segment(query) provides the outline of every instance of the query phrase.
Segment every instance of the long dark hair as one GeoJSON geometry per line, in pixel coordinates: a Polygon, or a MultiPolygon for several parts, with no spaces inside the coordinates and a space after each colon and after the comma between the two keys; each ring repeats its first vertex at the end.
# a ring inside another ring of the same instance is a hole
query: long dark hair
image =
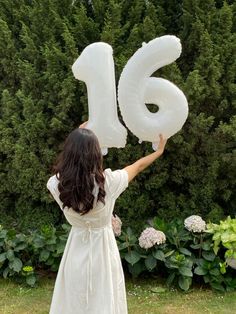
{"type": "Polygon", "coordinates": [[[69,134],[65,141],[63,149],[54,168],[54,174],[55,172],[59,181],[58,187],[60,194],[60,199],[63,204],[63,208],[67,206],[72,208],[77,212],[83,215],[89,212],[93,208],[95,197],[94,193],[95,183],[97,184],[98,192],[96,201],[100,201],[105,205],[105,192],[104,185],[105,179],[103,173],[103,160],[98,140],[94,133],[90,130],[81,128],[77,128],[69,134]]]}

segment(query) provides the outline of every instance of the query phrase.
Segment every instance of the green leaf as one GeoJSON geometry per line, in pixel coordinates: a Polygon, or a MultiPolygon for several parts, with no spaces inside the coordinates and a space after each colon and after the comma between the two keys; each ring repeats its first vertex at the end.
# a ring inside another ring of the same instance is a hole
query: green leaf
{"type": "Polygon", "coordinates": [[[129,247],[129,243],[125,242],[121,243],[119,243],[118,246],[119,250],[122,250],[128,247],[129,247]]]}
{"type": "Polygon", "coordinates": [[[193,276],[192,270],[190,268],[182,266],[182,267],[179,268],[179,270],[180,274],[184,276],[191,277],[193,276]]]}
{"type": "Polygon", "coordinates": [[[143,263],[139,262],[137,262],[137,263],[133,265],[129,264],[128,265],[129,272],[135,277],[139,277],[138,276],[143,270],[145,270],[145,267],[143,263]]]}
{"type": "Polygon", "coordinates": [[[71,227],[69,224],[62,224],[62,229],[68,232],[70,231],[71,227]]]}
{"type": "Polygon", "coordinates": [[[8,267],[6,267],[3,272],[3,278],[6,279],[10,270],[10,268],[8,267]]]}
{"type": "Polygon", "coordinates": [[[206,275],[204,275],[203,278],[205,283],[209,283],[210,281],[210,276],[206,275]]]}
{"type": "Polygon", "coordinates": [[[210,269],[209,273],[214,276],[218,277],[220,274],[220,270],[217,268],[212,268],[214,269],[210,269]]]}
{"type": "Polygon", "coordinates": [[[212,250],[211,249],[211,244],[208,242],[204,242],[202,245],[202,249],[206,251],[212,250]]]}
{"type": "Polygon", "coordinates": [[[42,238],[39,236],[38,237],[34,239],[34,247],[37,248],[42,248],[44,246],[44,242],[42,238]]]}
{"type": "Polygon", "coordinates": [[[160,217],[155,217],[153,220],[154,227],[158,230],[165,232],[167,228],[167,225],[164,220],[159,218],[160,217]]]}
{"type": "Polygon", "coordinates": [[[219,241],[215,241],[213,246],[213,250],[216,255],[217,255],[217,254],[219,250],[220,239],[219,241]]]}
{"type": "Polygon", "coordinates": [[[50,255],[50,252],[47,250],[43,250],[40,252],[39,261],[47,261],[50,255]]]}
{"type": "Polygon", "coordinates": [[[151,287],[151,292],[158,293],[165,293],[166,291],[166,289],[162,287],[153,287],[152,289],[151,287]]]}
{"type": "Polygon", "coordinates": [[[191,244],[190,247],[194,249],[198,249],[202,246],[199,244],[191,244]]]}
{"type": "Polygon", "coordinates": [[[180,248],[179,251],[181,253],[188,256],[191,256],[192,254],[188,249],[184,248],[180,248]]]}
{"type": "Polygon", "coordinates": [[[131,235],[129,238],[130,245],[131,244],[135,244],[137,241],[137,237],[135,235],[131,235]]]}
{"type": "Polygon", "coordinates": [[[15,252],[18,252],[26,248],[27,247],[27,243],[21,243],[17,245],[14,249],[15,252]]]}
{"type": "Polygon", "coordinates": [[[196,263],[199,267],[200,266],[205,269],[209,269],[209,265],[212,264],[208,262],[210,261],[207,261],[202,258],[198,259],[196,259],[196,263]]]}
{"type": "Polygon", "coordinates": [[[223,292],[225,292],[225,290],[223,286],[219,283],[215,282],[210,282],[211,287],[216,290],[223,292]]]}
{"type": "Polygon", "coordinates": [[[192,259],[188,258],[187,260],[186,258],[185,267],[191,268],[189,269],[192,269],[193,263],[194,263],[192,259]]]}
{"type": "Polygon", "coordinates": [[[50,266],[54,264],[55,259],[51,256],[50,256],[45,263],[46,265],[50,265],[50,266]]]}
{"type": "Polygon", "coordinates": [[[6,256],[9,261],[13,261],[15,256],[14,255],[14,251],[11,249],[10,249],[6,252],[6,256]]]}
{"type": "Polygon", "coordinates": [[[26,283],[32,287],[34,286],[36,282],[36,278],[35,275],[29,275],[31,276],[27,276],[26,279],[26,283]]]}
{"type": "Polygon", "coordinates": [[[198,266],[194,269],[194,273],[201,276],[204,275],[206,275],[208,272],[208,270],[201,267],[202,266],[198,266]]]}
{"type": "Polygon", "coordinates": [[[54,263],[51,267],[51,269],[53,272],[57,272],[59,268],[59,264],[58,263],[54,263]]]}
{"type": "Polygon", "coordinates": [[[59,243],[56,248],[57,255],[58,254],[60,254],[64,252],[65,247],[65,243],[59,243]]]}
{"type": "Polygon", "coordinates": [[[45,242],[47,243],[45,244],[50,245],[56,244],[56,237],[54,237],[49,239],[45,242]]]}
{"type": "Polygon", "coordinates": [[[179,287],[183,290],[186,291],[189,289],[191,282],[191,280],[188,280],[191,278],[185,278],[187,277],[180,276],[178,280],[179,287]]]}
{"type": "Polygon", "coordinates": [[[7,232],[8,238],[13,239],[15,238],[16,234],[16,230],[14,229],[9,229],[7,232]]]}
{"type": "Polygon", "coordinates": [[[9,263],[9,268],[13,269],[15,272],[19,272],[22,268],[23,265],[21,260],[19,258],[15,257],[14,260],[9,263]]]}
{"type": "Polygon", "coordinates": [[[159,250],[155,251],[152,253],[154,257],[158,260],[163,261],[165,260],[165,255],[163,251],[159,250]]]}
{"type": "Polygon", "coordinates": [[[129,238],[133,235],[133,232],[131,228],[129,226],[126,231],[127,234],[129,238]]]}
{"type": "Polygon", "coordinates": [[[0,256],[0,263],[5,261],[6,259],[6,253],[4,252],[5,253],[1,253],[0,256]]]}
{"type": "Polygon", "coordinates": [[[165,257],[169,257],[170,256],[174,253],[175,253],[175,250],[172,250],[170,251],[166,253],[165,252],[165,257]]]}
{"type": "Polygon", "coordinates": [[[156,267],[157,263],[156,259],[151,255],[149,255],[145,260],[145,264],[148,270],[150,271],[156,267]]]}
{"type": "Polygon", "coordinates": [[[216,257],[216,255],[212,252],[203,251],[202,254],[203,258],[208,261],[214,261],[214,260],[216,257]]]}
{"type": "Polygon", "coordinates": [[[1,230],[0,233],[0,237],[1,239],[5,239],[7,234],[7,230],[1,230]]]}
{"type": "Polygon", "coordinates": [[[125,260],[132,265],[133,265],[139,261],[141,257],[140,258],[140,254],[135,251],[131,251],[125,254],[125,260]]]}
{"type": "Polygon", "coordinates": [[[17,233],[16,238],[19,244],[19,242],[25,243],[27,237],[23,234],[18,234],[17,233]]]}
{"type": "Polygon", "coordinates": [[[175,272],[172,272],[168,277],[166,282],[167,286],[170,286],[174,280],[175,278],[175,274],[176,276],[175,272]]]}
{"type": "Polygon", "coordinates": [[[221,274],[225,274],[226,272],[226,262],[222,263],[219,263],[220,269],[221,274]]]}

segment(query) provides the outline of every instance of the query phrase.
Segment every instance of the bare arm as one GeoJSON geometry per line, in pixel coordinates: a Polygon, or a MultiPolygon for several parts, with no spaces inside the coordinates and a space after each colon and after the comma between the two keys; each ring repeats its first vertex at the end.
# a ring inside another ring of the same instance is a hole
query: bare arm
{"type": "Polygon", "coordinates": [[[166,140],[162,138],[164,137],[161,134],[160,137],[160,142],[157,151],[150,154],[138,160],[132,164],[124,168],[124,170],[126,170],[128,174],[128,180],[129,182],[134,179],[135,176],[145,169],[150,165],[159,157],[163,154],[166,143],[166,140]]]}

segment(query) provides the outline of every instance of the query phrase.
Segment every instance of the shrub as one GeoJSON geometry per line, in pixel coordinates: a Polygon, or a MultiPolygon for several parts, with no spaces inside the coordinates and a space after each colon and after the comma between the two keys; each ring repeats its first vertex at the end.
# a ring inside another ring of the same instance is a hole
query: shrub
{"type": "MultiPolygon", "coordinates": [[[[119,248],[122,256],[128,264],[128,269],[133,276],[137,276],[146,271],[156,274],[161,273],[167,275],[167,285],[177,284],[183,290],[188,290],[194,280],[196,281],[202,278],[201,282],[209,285],[214,289],[222,291],[236,289],[236,280],[233,275],[233,270],[227,268],[227,262],[222,254],[218,256],[213,246],[214,241],[211,234],[207,229],[203,232],[205,228],[205,222],[199,219],[195,220],[189,218],[186,222],[195,221],[197,225],[191,229],[188,224],[179,219],[175,219],[170,224],[157,217],[153,219],[152,224],[156,229],[165,233],[167,239],[165,244],[158,245],[154,245],[146,250],[141,249],[138,245],[137,237],[133,234],[130,228],[123,232],[121,237],[118,239],[119,243],[119,248]],[[188,229],[196,231],[189,231],[188,229]]],[[[230,233],[230,225],[228,231],[230,233]]],[[[211,226],[209,223],[207,226],[211,226]]]]}
{"type": "Polygon", "coordinates": [[[41,230],[32,231],[26,235],[27,234],[18,233],[14,230],[6,230],[1,225],[0,230],[0,273],[4,278],[13,277],[19,280],[24,280],[28,284],[32,286],[35,284],[37,271],[41,269],[56,271],[58,270],[59,265],[67,239],[70,226],[64,224],[61,229],[56,230],[54,227],[46,226],[42,227],[41,230]]]}
{"type": "MultiPolygon", "coordinates": [[[[140,247],[139,236],[129,227],[122,231],[120,236],[116,239],[124,267],[134,278],[146,273],[153,275],[160,275],[165,277],[168,286],[175,285],[179,286],[182,290],[187,291],[194,282],[210,285],[214,289],[222,291],[228,291],[236,289],[236,283],[235,270],[229,267],[227,262],[228,254],[225,254],[225,249],[221,242],[217,241],[217,251],[214,249],[215,243],[212,226],[212,224],[207,224],[207,229],[203,232],[193,232],[186,229],[183,220],[176,219],[169,224],[157,217],[151,221],[152,227],[148,226],[148,232],[145,232],[145,242],[149,236],[153,242],[148,241],[148,246],[140,247]],[[155,230],[157,231],[158,239],[156,237],[155,230]]],[[[32,286],[36,283],[37,277],[37,273],[42,270],[49,271],[57,271],[64,249],[70,227],[69,225],[65,224],[61,228],[57,230],[52,226],[45,226],[38,230],[32,231],[27,234],[18,234],[13,230],[7,230],[1,227],[0,232],[0,273],[4,278],[8,277],[12,277],[25,282],[32,286]]],[[[230,235],[232,224],[234,227],[234,219],[227,218],[224,224],[223,220],[220,224],[224,226],[224,232],[230,235]]],[[[226,248],[232,249],[227,243],[226,248]]]]}
{"type": "Polygon", "coordinates": [[[227,219],[223,221],[222,221],[218,224],[209,223],[207,226],[207,232],[213,235],[212,239],[213,239],[214,242],[213,249],[216,255],[219,251],[219,249],[223,247],[226,248],[224,255],[226,259],[227,264],[236,269],[236,219],[231,219],[231,217],[227,217],[227,219]]]}

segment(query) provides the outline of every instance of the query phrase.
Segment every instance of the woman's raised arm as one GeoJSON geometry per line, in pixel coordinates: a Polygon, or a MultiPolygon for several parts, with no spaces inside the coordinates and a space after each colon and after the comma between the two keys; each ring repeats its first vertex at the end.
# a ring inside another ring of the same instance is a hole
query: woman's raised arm
{"type": "Polygon", "coordinates": [[[134,177],[150,165],[159,157],[163,154],[167,140],[163,139],[163,135],[159,135],[160,140],[159,145],[157,151],[154,152],[138,160],[132,164],[128,166],[125,167],[124,170],[127,171],[128,175],[128,180],[129,182],[134,179],[134,177]]]}

